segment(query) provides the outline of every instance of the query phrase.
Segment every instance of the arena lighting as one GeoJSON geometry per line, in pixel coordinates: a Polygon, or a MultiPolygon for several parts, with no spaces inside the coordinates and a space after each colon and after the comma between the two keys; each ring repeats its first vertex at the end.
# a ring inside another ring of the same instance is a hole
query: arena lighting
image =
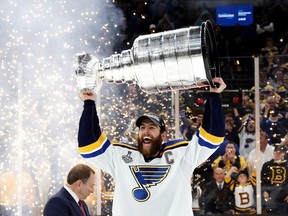
{"type": "Polygon", "coordinates": [[[198,105],[203,105],[205,101],[205,99],[203,98],[198,98],[197,97],[196,102],[198,105]]]}
{"type": "MultiPolygon", "coordinates": [[[[232,98],[232,97],[230,97],[231,92],[228,92],[229,94],[225,95],[223,101],[224,99],[224,103],[223,107],[229,107],[234,106],[232,107],[239,106],[240,106],[242,101],[240,97],[238,96],[238,92],[236,92],[237,95],[232,98]],[[229,96],[229,97],[226,96],[230,95],[229,96]]],[[[198,106],[204,106],[204,105],[206,101],[204,97],[197,97],[195,100],[195,104],[198,106]]],[[[232,91],[232,96],[233,96],[234,91],[233,93],[232,91]]]]}
{"type": "Polygon", "coordinates": [[[233,102],[234,104],[238,104],[240,99],[238,98],[240,97],[237,96],[233,97],[233,102]]]}
{"type": "MultiPolygon", "coordinates": [[[[224,108],[241,107],[242,105],[242,91],[241,89],[239,90],[225,90],[221,93],[222,97],[222,107],[224,108]]],[[[191,107],[196,106],[194,107],[200,108],[204,108],[204,105],[206,101],[205,96],[209,91],[207,90],[201,90],[197,89],[199,90],[193,90],[189,91],[190,96],[192,103],[189,104],[189,101],[187,105],[191,107]]]]}

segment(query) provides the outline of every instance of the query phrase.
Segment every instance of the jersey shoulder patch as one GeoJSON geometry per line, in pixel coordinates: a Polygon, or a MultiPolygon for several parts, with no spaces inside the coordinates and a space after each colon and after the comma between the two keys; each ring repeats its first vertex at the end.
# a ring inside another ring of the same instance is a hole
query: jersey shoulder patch
{"type": "Polygon", "coordinates": [[[112,143],[113,146],[117,146],[123,148],[132,149],[133,150],[137,150],[137,146],[135,144],[121,143],[112,143]]]}
{"type": "Polygon", "coordinates": [[[189,142],[187,140],[181,139],[177,139],[179,140],[175,140],[169,141],[165,143],[163,143],[162,148],[162,152],[164,152],[164,151],[177,148],[187,146],[189,142]]]}

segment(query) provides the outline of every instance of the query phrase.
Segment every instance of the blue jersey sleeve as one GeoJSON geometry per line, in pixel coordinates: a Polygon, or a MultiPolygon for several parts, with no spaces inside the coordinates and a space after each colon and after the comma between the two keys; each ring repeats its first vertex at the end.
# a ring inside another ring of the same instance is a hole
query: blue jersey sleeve
{"type": "Polygon", "coordinates": [[[83,147],[93,143],[97,141],[100,138],[101,134],[101,129],[99,125],[99,120],[96,109],[95,102],[92,100],[88,100],[84,101],[84,107],[80,120],[78,134],[78,143],[79,147],[83,147]]]}

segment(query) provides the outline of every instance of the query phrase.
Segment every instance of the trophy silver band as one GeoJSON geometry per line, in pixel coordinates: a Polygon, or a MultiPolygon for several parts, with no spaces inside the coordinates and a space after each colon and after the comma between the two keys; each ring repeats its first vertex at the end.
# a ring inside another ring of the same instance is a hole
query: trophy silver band
{"type": "Polygon", "coordinates": [[[118,84],[137,84],[145,93],[152,93],[197,88],[208,86],[213,86],[212,77],[220,76],[220,72],[218,62],[218,56],[215,37],[212,25],[210,21],[206,21],[200,26],[196,26],[139,36],[135,40],[131,49],[125,50],[119,54],[115,54],[100,61],[95,57],[89,54],[78,54],[76,60],[75,69],[78,85],[81,91],[87,91],[85,90],[95,91],[97,87],[97,80],[102,79],[118,84]]]}

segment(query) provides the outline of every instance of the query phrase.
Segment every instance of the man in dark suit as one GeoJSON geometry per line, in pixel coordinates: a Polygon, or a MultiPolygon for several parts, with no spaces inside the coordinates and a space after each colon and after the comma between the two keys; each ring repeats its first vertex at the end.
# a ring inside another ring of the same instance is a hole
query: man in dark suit
{"type": "Polygon", "coordinates": [[[214,169],[214,176],[213,174],[214,179],[204,185],[202,189],[202,194],[199,200],[200,208],[202,213],[207,214],[233,214],[234,212],[234,207],[235,203],[234,199],[234,195],[230,189],[229,188],[229,184],[225,183],[224,179],[225,177],[225,173],[223,169],[219,167],[214,169]]]}
{"type": "Polygon", "coordinates": [[[61,189],[54,195],[49,199],[45,206],[44,211],[44,216],[88,216],[90,215],[86,204],[83,200],[87,198],[90,194],[94,192],[94,187],[96,183],[96,178],[95,171],[90,167],[84,164],[77,164],[70,170],[67,177],[67,181],[61,189]]]}

